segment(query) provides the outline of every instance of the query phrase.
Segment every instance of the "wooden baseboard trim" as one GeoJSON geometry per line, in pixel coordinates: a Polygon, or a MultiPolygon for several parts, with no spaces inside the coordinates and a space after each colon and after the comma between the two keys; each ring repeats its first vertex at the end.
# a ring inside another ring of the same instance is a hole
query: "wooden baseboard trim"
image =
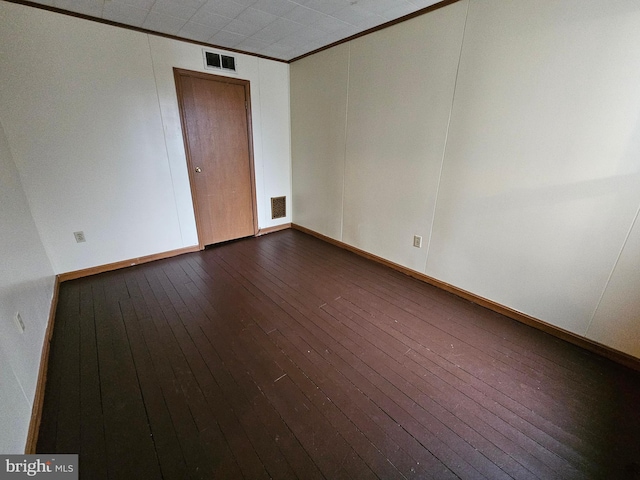
{"type": "Polygon", "coordinates": [[[60,282],[81,278],[97,274],[146,263],[154,261],[173,257],[187,253],[195,252],[202,249],[198,245],[197,245],[169,251],[117,262],[75,271],[60,274],[58,277],[60,282]]]}
{"type": "Polygon", "coordinates": [[[493,311],[501,314],[597,354],[635,370],[640,371],[640,359],[589,339],[573,333],[523,313],[477,295],[447,283],[395,263],[304,227],[293,223],[290,228],[298,230],[366,258],[389,267],[395,270],[465,299],[493,311]]]}
{"type": "Polygon", "coordinates": [[[260,236],[288,229],[290,229],[292,226],[291,222],[290,223],[284,224],[270,227],[262,229],[259,229],[258,234],[257,232],[256,236],[260,236]]]}
{"type": "Polygon", "coordinates": [[[59,287],[60,281],[57,275],[55,279],[48,321],[42,348],[39,370],[32,410],[27,439],[25,447],[25,454],[35,454],[42,414],[47,376],[50,345],[52,337],[56,311],[58,302],[59,287]]]}

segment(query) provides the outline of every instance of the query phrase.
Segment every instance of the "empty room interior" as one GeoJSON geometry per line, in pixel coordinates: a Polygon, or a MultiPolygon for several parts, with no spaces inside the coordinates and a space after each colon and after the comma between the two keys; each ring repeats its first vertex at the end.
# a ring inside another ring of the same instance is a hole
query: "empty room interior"
{"type": "Polygon", "coordinates": [[[292,478],[640,479],[640,3],[636,0],[455,0],[437,1],[337,0],[57,0],[37,2],[0,1],[0,454],[78,454],[80,479],[292,478]]]}

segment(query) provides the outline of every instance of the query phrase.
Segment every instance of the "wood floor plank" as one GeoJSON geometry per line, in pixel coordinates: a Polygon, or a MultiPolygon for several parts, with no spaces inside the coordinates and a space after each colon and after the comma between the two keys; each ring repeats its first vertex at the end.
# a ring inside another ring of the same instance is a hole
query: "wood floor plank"
{"type": "MultiPolygon", "coordinates": [[[[357,384],[359,388],[366,390],[366,394],[385,409],[390,417],[397,418],[399,414],[406,423],[406,427],[412,428],[414,433],[408,432],[424,446],[428,446],[427,451],[439,458],[438,455],[452,459],[451,466],[469,478],[477,478],[477,472],[464,460],[434,436],[430,436],[417,426],[411,416],[398,407],[396,403],[377,388],[374,382],[378,380],[372,372],[366,370],[366,366],[358,364],[358,357],[346,348],[340,346],[335,337],[330,336],[318,326],[315,331],[329,345],[333,345],[332,351],[340,354],[340,360],[343,364],[342,370],[350,376],[350,380],[357,384]],[[346,367],[355,363],[356,367],[352,368],[346,367]]],[[[279,296],[277,291],[262,280],[262,274],[253,278],[256,285],[273,298],[280,298],[279,305],[291,316],[301,318],[301,321],[308,324],[310,319],[313,325],[315,315],[309,311],[302,313],[287,301],[298,304],[295,296],[288,296],[286,300],[279,296]]],[[[436,470],[439,476],[446,476],[448,471],[446,467],[442,470],[436,470]]],[[[280,283],[277,288],[284,287],[280,283]]],[[[239,261],[236,257],[235,264],[239,261]]]]}
{"type": "MultiPolygon", "coordinates": [[[[448,448],[444,446],[445,444],[454,451],[460,449],[467,452],[469,457],[474,457],[476,452],[470,445],[466,445],[463,440],[455,435],[436,419],[428,413],[412,408],[415,404],[402,393],[398,390],[394,390],[393,386],[387,383],[383,383],[378,385],[381,390],[388,392],[387,397],[394,398],[395,402],[403,405],[406,413],[414,411],[409,417],[421,424],[423,427],[427,427],[432,432],[438,432],[438,441],[442,439],[447,439],[441,447],[434,447],[439,448],[440,455],[455,455],[448,448]]],[[[341,338],[340,342],[349,350],[354,352],[359,350],[366,354],[366,350],[360,350],[360,346],[353,343],[344,344],[345,338],[344,331],[340,331],[340,325],[335,325],[333,333],[330,329],[329,332],[335,339],[341,338]]],[[[488,477],[499,478],[502,473],[498,470],[491,467],[481,456],[477,456],[474,461],[479,469],[490,468],[484,472],[488,477]]],[[[314,313],[305,309],[299,304],[298,306],[305,315],[309,318],[314,318],[314,313]]],[[[302,289],[296,289],[296,298],[307,295],[302,289]]],[[[314,299],[309,296],[309,302],[321,303],[324,299],[319,297],[314,299]]],[[[377,364],[377,368],[384,368],[384,362],[377,364]]],[[[271,271],[278,266],[271,265],[271,271]]]]}
{"type": "Polygon", "coordinates": [[[81,446],[81,427],[79,414],[80,408],[80,317],[78,312],[66,316],[64,335],[65,339],[64,349],[65,355],[62,367],[62,377],[59,384],[60,392],[58,415],[58,422],[65,427],[57,429],[56,444],[56,451],[75,451],[81,446]]]}
{"type": "MultiPolygon", "coordinates": [[[[240,347],[236,350],[237,357],[250,356],[246,363],[252,376],[260,385],[262,389],[270,400],[288,420],[292,428],[297,429],[299,437],[309,443],[310,432],[312,448],[316,450],[326,449],[326,453],[321,457],[331,457],[336,454],[323,443],[330,439],[333,435],[326,430],[326,423],[314,409],[306,405],[301,392],[289,383],[289,378],[275,386],[276,380],[280,379],[284,380],[281,368],[277,360],[264,362],[265,356],[263,351],[254,344],[254,349],[244,349],[240,347]],[[287,389],[288,395],[282,395],[277,392],[283,389],[287,389]],[[314,422],[308,420],[304,417],[315,418],[314,422]],[[303,424],[307,428],[300,428],[303,424]]],[[[333,450],[339,445],[345,451],[336,453],[342,460],[342,465],[346,466],[345,460],[353,459],[356,465],[350,477],[357,473],[358,478],[365,478],[366,467],[358,464],[357,456],[354,456],[348,444],[339,437],[334,437],[333,450]]],[[[232,318],[236,322],[242,323],[241,311],[224,311],[217,313],[210,304],[206,302],[199,305],[204,308],[208,318],[232,318]]],[[[180,293],[187,302],[190,308],[197,314],[203,311],[195,308],[198,299],[189,296],[188,291],[180,288],[180,293]]],[[[330,470],[326,472],[330,478],[342,476],[339,471],[330,470]]],[[[335,457],[332,462],[325,463],[325,468],[338,464],[335,457]]],[[[238,336],[238,340],[243,340],[242,336],[238,336]]]]}
{"type": "MultiPolygon", "coordinates": [[[[375,448],[335,406],[330,398],[318,394],[319,387],[309,378],[305,371],[301,371],[298,365],[291,361],[291,357],[277,363],[285,372],[277,378],[284,378],[285,375],[297,385],[309,401],[316,406],[331,423],[344,437],[349,439],[349,444],[361,447],[356,449],[368,462],[379,465],[379,470],[385,472],[385,478],[393,478],[399,474],[386,459],[381,456],[375,448]]],[[[246,329],[256,342],[268,351],[269,355],[276,358],[281,350],[276,344],[272,342],[273,337],[267,338],[267,334],[264,329],[247,328],[246,329]]],[[[244,305],[246,309],[249,298],[244,297],[234,299],[234,303],[244,305]]],[[[249,312],[250,318],[257,321],[262,316],[259,310],[249,312]]],[[[193,279],[200,284],[202,289],[207,289],[206,282],[198,282],[197,278],[193,279]]],[[[221,314],[225,314],[224,310],[221,314]]]]}
{"type": "Polygon", "coordinates": [[[80,453],[81,478],[103,479],[320,478],[553,479],[640,479],[640,418],[635,410],[640,401],[640,374],[586,351],[298,231],[290,230],[227,243],[194,253],[62,283],[52,341],[38,453],[80,453]]]}
{"type": "Polygon", "coordinates": [[[203,446],[191,446],[198,455],[191,462],[196,473],[203,471],[202,477],[218,476],[225,478],[243,478],[236,460],[231,454],[227,442],[209,408],[198,383],[169,324],[170,318],[177,316],[170,299],[164,295],[161,285],[152,271],[143,273],[144,279],[139,281],[146,287],[144,293],[148,306],[153,307],[152,325],[148,325],[150,334],[157,333],[148,341],[156,346],[156,359],[173,383],[167,388],[170,393],[177,393],[173,401],[183,403],[178,410],[181,415],[189,414],[185,425],[195,427],[197,434],[185,432],[190,442],[202,442],[203,446]]]}
{"type": "MultiPolygon", "coordinates": [[[[322,409],[334,409],[327,416],[336,423],[331,423],[347,435],[357,435],[352,428],[349,428],[354,416],[358,413],[355,409],[349,409],[349,415],[341,414],[342,407],[338,412],[335,403],[341,403],[338,389],[332,390],[337,392],[335,397],[332,392],[331,397],[319,395],[318,391],[323,393],[334,385],[325,379],[321,371],[311,366],[302,352],[287,349],[288,363],[284,363],[283,367],[289,377],[294,379],[298,385],[308,384],[305,391],[312,393],[306,397],[322,409]],[[322,386],[316,383],[316,381],[322,382],[322,386]],[[311,377],[311,372],[314,380],[312,384],[311,377]]],[[[260,339],[260,333],[254,329],[250,331],[257,341],[273,352],[277,349],[282,350],[282,343],[284,339],[276,328],[267,330],[262,325],[262,331],[266,336],[260,339]],[[274,340],[280,336],[280,342],[274,340]],[[265,340],[267,335],[269,340],[265,340]]],[[[235,300],[246,306],[256,306],[255,299],[247,291],[243,298],[235,300]]],[[[262,308],[252,310],[251,315],[260,324],[265,316],[262,308]]],[[[373,445],[360,438],[361,442],[366,445],[362,448],[371,454],[373,445]]],[[[371,462],[380,464],[380,460],[376,456],[364,454],[371,462]]],[[[279,317],[282,312],[277,312],[270,309],[268,316],[275,318],[279,317]]],[[[390,469],[385,476],[388,478],[397,473],[390,469]]],[[[387,460],[383,462],[383,470],[387,467],[386,463],[393,464],[387,460]]],[[[208,279],[210,278],[206,271],[201,271],[208,279]]],[[[216,270],[215,275],[220,277],[220,271],[216,270]]],[[[363,427],[361,422],[358,427],[363,427]]],[[[286,329],[288,333],[291,329],[286,329]]],[[[393,451],[388,453],[392,455],[393,451]]]]}
{"type": "Polygon", "coordinates": [[[65,343],[70,344],[64,335],[67,328],[67,318],[76,316],[79,310],[79,300],[78,285],[71,284],[60,287],[57,312],[54,330],[52,336],[50,350],[50,358],[48,368],[46,389],[42,416],[48,420],[41,423],[36,451],[46,453],[53,453],[58,451],[56,446],[58,421],[60,409],[60,398],[63,393],[61,386],[64,377],[65,351],[65,343]]]}
{"type": "MultiPolygon", "coordinates": [[[[373,406],[362,393],[358,391],[356,387],[338,373],[330,369],[327,375],[332,375],[334,379],[341,383],[342,387],[348,392],[353,392],[357,395],[349,395],[349,401],[358,403],[360,399],[364,400],[365,409],[373,406]]],[[[301,340],[297,327],[293,318],[292,322],[288,322],[278,330],[275,329],[266,331],[267,335],[272,337],[280,331],[289,339],[293,339],[294,344],[297,340],[301,340]]],[[[373,428],[371,424],[363,424],[360,422],[367,417],[358,415],[357,412],[347,406],[343,405],[344,411],[348,411],[350,419],[358,420],[358,428],[365,429],[368,433],[373,428]]],[[[259,302],[262,306],[269,309],[268,314],[273,319],[278,318],[286,322],[287,318],[286,314],[282,311],[278,311],[277,307],[266,302],[259,302]]],[[[413,473],[420,472],[423,467],[420,467],[420,462],[411,461],[406,465],[405,476],[410,477],[413,473]]],[[[299,352],[289,350],[289,352],[298,358],[304,357],[312,354],[312,348],[305,346],[298,348],[299,352]]],[[[380,410],[374,411],[371,416],[376,417],[380,416],[385,417],[384,412],[380,410]]],[[[324,344],[320,347],[314,347],[319,350],[324,351],[328,351],[324,344]]],[[[394,459],[394,465],[397,459],[392,452],[388,453],[389,457],[394,459]]],[[[335,402],[340,398],[332,396],[330,401],[335,402]]],[[[248,290],[252,290],[252,285],[244,283],[248,290]]],[[[323,362],[323,371],[326,371],[327,362],[323,362]]],[[[395,443],[391,448],[395,450],[400,448],[395,443]]],[[[316,379],[320,378],[316,372],[313,378],[316,379]]],[[[220,275],[219,270],[214,273],[218,276],[220,275]]],[[[383,438],[382,442],[388,441],[388,438],[383,438]]],[[[423,466],[429,462],[423,460],[423,466]]],[[[230,271],[229,273],[232,275],[236,272],[230,271]]],[[[259,295],[260,293],[254,290],[253,292],[259,295]]],[[[397,433],[394,429],[392,436],[397,433]]],[[[424,479],[425,472],[423,470],[422,474],[424,479]]],[[[416,457],[420,460],[420,456],[416,457]]],[[[242,276],[240,280],[242,283],[242,276]]]]}
{"type": "MultiPolygon", "coordinates": [[[[304,253],[309,257],[319,258],[322,263],[338,267],[338,269],[355,265],[367,274],[357,276],[357,284],[366,284],[375,290],[380,286],[390,288],[397,297],[418,298],[418,304],[429,307],[436,306],[447,311],[453,316],[465,311],[465,324],[470,324],[476,316],[482,316],[481,328],[491,332],[507,343],[522,336],[526,338],[527,349],[517,351],[536,355],[537,358],[545,358],[550,351],[554,354],[549,357],[555,366],[568,367],[567,361],[576,366],[578,371],[584,371],[584,361],[591,362],[599,357],[592,355],[576,346],[567,344],[535,329],[519,323],[510,321],[506,322],[504,317],[465,300],[460,299],[451,294],[414,279],[409,279],[400,273],[371,262],[365,263],[358,257],[348,252],[335,252],[330,245],[315,241],[313,250],[304,253]],[[544,339],[544,349],[538,350],[530,348],[537,339],[544,339]],[[511,335],[504,335],[504,331],[509,331],[511,335]],[[323,257],[322,252],[331,252],[323,257]],[[398,277],[402,279],[401,283],[397,282],[398,277]],[[371,282],[370,278],[375,278],[375,282],[371,282]],[[552,350],[553,345],[559,347],[552,350]]],[[[278,248],[288,248],[296,254],[296,250],[288,246],[297,245],[297,238],[289,238],[282,242],[278,242],[278,248]]]]}
{"type": "MultiPolygon", "coordinates": [[[[398,343],[399,348],[393,349],[394,340],[393,336],[384,343],[390,347],[386,350],[394,359],[396,363],[391,365],[399,376],[403,377],[408,383],[420,391],[415,396],[422,402],[435,402],[426,408],[436,411],[442,411],[441,415],[456,415],[463,423],[462,428],[466,431],[468,438],[485,445],[482,449],[488,453],[504,470],[520,478],[526,477],[530,473],[525,470],[530,469],[535,471],[541,468],[541,463],[529,454],[527,445],[514,444],[499,431],[508,426],[497,415],[491,415],[491,409],[465,395],[459,395],[460,392],[425,368],[419,363],[412,361],[408,355],[412,349],[403,343],[398,343]],[[489,443],[485,443],[479,436],[484,436],[489,443]],[[456,398],[456,403],[452,405],[451,398],[456,398]],[[517,461],[521,466],[514,464],[513,460],[517,461]]],[[[350,325],[349,320],[350,310],[338,311],[334,315],[343,314],[343,323],[350,325]]],[[[370,337],[365,332],[364,336],[373,343],[377,342],[377,337],[370,337]]],[[[531,443],[530,439],[525,439],[526,443],[531,443]]]]}
{"type": "MultiPolygon", "coordinates": [[[[120,302],[123,319],[133,358],[154,444],[163,478],[187,478],[187,469],[170,413],[168,409],[149,353],[131,300],[123,298],[120,302]]],[[[134,286],[127,281],[127,285],[130,289],[134,286]]]]}
{"type": "Polygon", "coordinates": [[[286,457],[289,464],[293,470],[297,472],[297,476],[311,478],[322,477],[316,466],[278,413],[268,401],[263,391],[253,378],[249,376],[246,364],[239,359],[230,346],[235,345],[235,339],[221,334],[220,330],[208,325],[201,325],[201,330],[205,337],[214,347],[221,360],[226,366],[230,374],[238,384],[255,409],[257,417],[263,422],[264,426],[278,445],[282,445],[279,449],[286,457]]]}
{"type": "MultiPolygon", "coordinates": [[[[192,323],[196,320],[186,313],[189,309],[175,296],[171,302],[178,314],[167,316],[168,323],[184,355],[189,369],[193,374],[194,379],[198,386],[201,393],[198,397],[201,403],[200,407],[204,413],[210,408],[206,415],[209,421],[216,425],[246,478],[267,478],[267,473],[262,463],[247,438],[246,433],[238,421],[229,404],[222,394],[215,380],[194,344],[183,323],[192,323]]],[[[162,270],[158,269],[156,275],[165,292],[172,293],[173,286],[162,270]]]]}
{"type": "MultiPolygon", "coordinates": [[[[449,338],[445,338],[445,339],[440,341],[441,344],[447,344],[447,342],[449,342],[453,341],[453,337],[449,338]]],[[[370,305],[370,302],[376,302],[375,298],[371,300],[367,298],[368,301],[361,302],[365,305],[370,305]]],[[[461,355],[456,353],[456,354],[453,355],[457,357],[461,355]]],[[[306,253],[310,250],[306,249],[305,251],[306,253]]],[[[378,310],[377,314],[379,315],[380,313],[378,310]]],[[[450,352],[447,352],[448,356],[450,352]]],[[[457,359],[456,361],[456,366],[457,364],[457,359]]],[[[398,317],[394,317],[392,318],[396,318],[398,317]]],[[[320,283],[322,282],[317,282],[320,283]]],[[[349,293],[350,294],[353,292],[349,293]]],[[[474,338],[476,337],[471,337],[474,338]]]]}
{"type": "Polygon", "coordinates": [[[80,371],[80,407],[79,411],[80,433],[79,468],[88,478],[107,479],[107,464],[103,410],[101,394],[101,381],[97,350],[95,320],[91,279],[79,282],[80,288],[80,371]]]}
{"type": "Polygon", "coordinates": [[[102,282],[92,284],[94,304],[98,358],[101,375],[101,388],[108,472],[109,478],[120,479],[136,477],[153,479],[162,478],[143,400],[122,317],[119,301],[121,288],[114,288],[114,274],[104,276],[102,282]]]}

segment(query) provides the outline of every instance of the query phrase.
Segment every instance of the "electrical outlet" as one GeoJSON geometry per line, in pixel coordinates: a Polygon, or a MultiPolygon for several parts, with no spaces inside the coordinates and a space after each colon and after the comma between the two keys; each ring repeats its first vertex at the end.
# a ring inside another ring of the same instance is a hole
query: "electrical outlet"
{"type": "Polygon", "coordinates": [[[25,325],[23,321],[19,312],[17,312],[15,316],[15,321],[17,326],[20,331],[20,333],[24,333],[25,329],[25,325]]]}
{"type": "Polygon", "coordinates": [[[77,243],[81,243],[86,242],[86,239],[83,231],[78,231],[73,233],[76,241],[77,243]]]}
{"type": "Polygon", "coordinates": [[[417,248],[421,248],[422,246],[422,236],[415,235],[413,238],[413,246],[417,248]]]}

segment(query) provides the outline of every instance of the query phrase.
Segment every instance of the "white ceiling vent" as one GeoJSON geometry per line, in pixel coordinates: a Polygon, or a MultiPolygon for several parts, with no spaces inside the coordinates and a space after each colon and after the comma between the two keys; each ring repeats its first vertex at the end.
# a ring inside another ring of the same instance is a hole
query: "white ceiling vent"
{"type": "Polygon", "coordinates": [[[225,72],[236,73],[237,64],[236,57],[209,50],[203,49],[204,69],[223,71],[225,72]]]}

